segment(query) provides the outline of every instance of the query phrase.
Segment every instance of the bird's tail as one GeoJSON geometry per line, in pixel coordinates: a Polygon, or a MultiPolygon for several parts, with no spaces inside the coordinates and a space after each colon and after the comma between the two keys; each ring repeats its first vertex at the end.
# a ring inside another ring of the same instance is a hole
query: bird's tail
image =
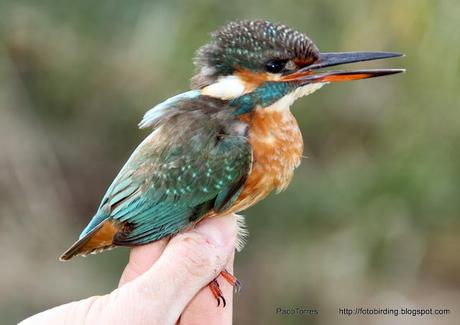
{"type": "Polygon", "coordinates": [[[77,241],[67,250],[58,258],[62,261],[66,261],[77,255],[85,255],[102,251],[113,247],[113,239],[115,235],[119,230],[119,227],[114,223],[109,220],[105,220],[95,227],[89,232],[82,237],[77,241]]]}

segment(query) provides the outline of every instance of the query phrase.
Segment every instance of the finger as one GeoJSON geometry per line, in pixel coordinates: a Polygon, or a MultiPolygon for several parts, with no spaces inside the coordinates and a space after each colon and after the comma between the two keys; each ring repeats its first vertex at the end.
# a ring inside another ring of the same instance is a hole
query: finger
{"type": "MultiPolygon", "coordinates": [[[[202,222],[193,230],[178,235],[170,240],[162,255],[150,269],[136,279],[115,290],[110,300],[110,308],[106,310],[106,315],[117,317],[117,321],[121,323],[125,321],[131,323],[143,322],[156,323],[174,323],[194,296],[220,273],[233,253],[236,234],[236,220],[234,216],[210,218],[202,222]]],[[[215,301],[208,307],[215,308],[215,301]]]]}
{"type": "Polygon", "coordinates": [[[167,244],[168,240],[167,238],[145,245],[133,247],[130,252],[129,262],[125,268],[119,282],[119,287],[133,280],[148,270],[159,258],[163,252],[167,244]]]}
{"type": "MultiPolygon", "coordinates": [[[[226,301],[226,307],[222,309],[222,306],[216,307],[217,301],[211,293],[208,287],[202,288],[187,306],[181,316],[180,320],[180,324],[205,324],[209,325],[220,324],[232,324],[233,298],[233,294],[234,288],[226,281],[222,277],[218,277],[218,280],[220,288],[226,301]]],[[[232,253],[225,269],[231,273],[233,273],[233,269],[234,253],[232,253]]]]}

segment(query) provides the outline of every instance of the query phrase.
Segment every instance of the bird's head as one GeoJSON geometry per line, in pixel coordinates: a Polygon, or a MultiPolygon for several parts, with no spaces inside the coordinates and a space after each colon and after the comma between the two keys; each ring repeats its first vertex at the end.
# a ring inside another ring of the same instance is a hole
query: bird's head
{"type": "Polygon", "coordinates": [[[286,104],[290,105],[297,98],[311,93],[327,83],[376,77],[405,71],[400,69],[355,70],[351,71],[317,71],[320,69],[341,64],[401,56],[401,54],[384,52],[361,52],[321,53],[314,44],[306,35],[281,24],[275,24],[265,21],[264,20],[231,22],[212,34],[212,41],[198,50],[195,62],[198,71],[192,80],[192,88],[201,89],[201,94],[236,102],[242,106],[240,114],[257,105],[264,107],[269,106],[282,98],[286,98],[286,104]]]}

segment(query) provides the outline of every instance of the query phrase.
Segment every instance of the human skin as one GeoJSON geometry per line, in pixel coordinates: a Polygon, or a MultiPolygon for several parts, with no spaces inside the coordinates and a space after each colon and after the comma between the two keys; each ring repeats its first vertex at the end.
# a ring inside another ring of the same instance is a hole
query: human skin
{"type": "Polygon", "coordinates": [[[224,268],[233,273],[234,248],[236,235],[236,217],[232,216],[216,217],[202,221],[194,229],[180,234],[167,241],[166,239],[131,249],[129,261],[121,277],[118,288],[103,296],[95,296],[58,306],[35,315],[21,322],[20,325],[53,324],[204,324],[232,324],[232,286],[220,277],[218,281],[227,303],[226,308],[217,307],[217,302],[207,286],[224,268]]]}

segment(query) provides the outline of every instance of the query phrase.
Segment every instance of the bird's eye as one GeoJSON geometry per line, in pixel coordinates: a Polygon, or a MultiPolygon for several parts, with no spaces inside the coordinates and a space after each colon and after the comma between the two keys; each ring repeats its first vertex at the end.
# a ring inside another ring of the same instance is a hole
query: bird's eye
{"type": "Polygon", "coordinates": [[[284,69],[287,62],[287,60],[286,60],[274,59],[276,60],[272,60],[266,63],[265,67],[268,72],[273,73],[278,73],[282,71],[284,69]]]}

